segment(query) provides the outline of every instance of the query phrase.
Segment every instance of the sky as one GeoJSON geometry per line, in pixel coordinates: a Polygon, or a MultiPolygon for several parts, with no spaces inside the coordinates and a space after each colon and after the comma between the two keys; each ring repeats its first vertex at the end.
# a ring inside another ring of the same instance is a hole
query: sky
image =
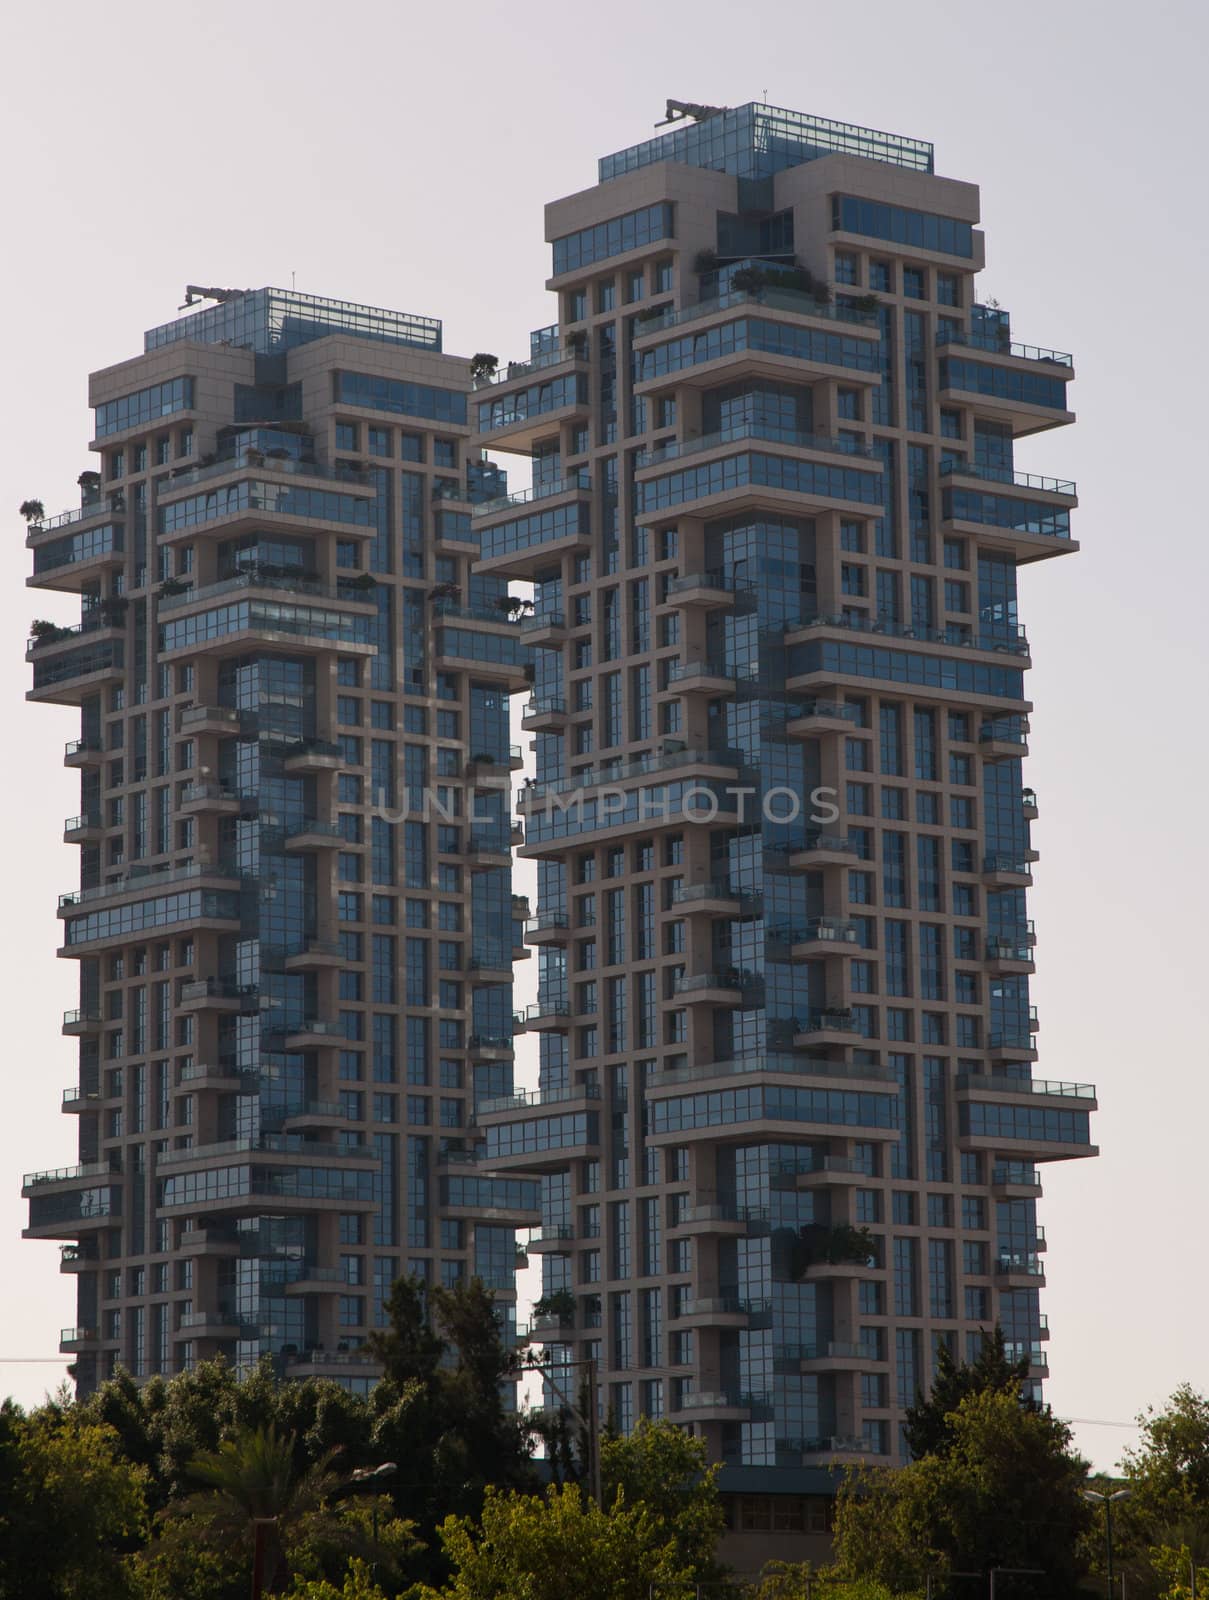
{"type": "Polygon", "coordinates": [[[1097,1083],[1099,1160],[1053,1164],[1039,1212],[1048,1236],[1049,1398],[1095,1466],[1110,1467],[1137,1436],[1128,1422],[1184,1382],[1209,1391],[1209,1279],[1202,1254],[1209,1081],[1206,1071],[1206,756],[1198,715],[1207,664],[1204,418],[1208,7],[1162,0],[1139,9],[1089,0],[1027,0],[999,9],[946,0],[860,6],[700,0],[690,8],[619,0],[584,13],[523,1],[432,6],[364,0],[349,13],[310,0],[92,5],[5,7],[0,187],[10,240],[0,259],[9,312],[0,398],[0,504],[11,524],[0,546],[0,747],[11,764],[0,795],[10,853],[4,872],[0,1158],[0,1389],[31,1405],[63,1378],[58,1329],[74,1321],[74,1289],[51,1243],[22,1241],[21,1173],[75,1161],[75,1123],[56,1108],[76,1073],[76,1044],[58,1035],[59,1012],[77,1002],[75,965],[57,961],[56,895],[76,884],[78,848],[61,844],[61,819],[78,811],[78,776],[61,768],[62,744],[79,731],[74,709],[25,705],[24,639],[32,616],[69,620],[73,597],[22,591],[30,563],[16,506],[34,496],[52,513],[73,503],[88,454],[87,372],[140,352],[142,330],[173,317],[187,283],[249,287],[266,283],[444,318],[446,350],[524,356],[530,329],[554,321],[542,205],[595,183],[596,157],[649,137],[668,97],[730,106],[756,100],[934,141],[937,173],[980,183],[988,262],[978,288],[1010,310],[1017,339],[1075,352],[1077,426],[1022,441],[1017,466],[1079,482],[1078,555],[1023,569],[1020,611],[1033,643],[1033,730],[1025,780],[1039,791],[1036,886],[1040,1076],[1097,1083]]]}

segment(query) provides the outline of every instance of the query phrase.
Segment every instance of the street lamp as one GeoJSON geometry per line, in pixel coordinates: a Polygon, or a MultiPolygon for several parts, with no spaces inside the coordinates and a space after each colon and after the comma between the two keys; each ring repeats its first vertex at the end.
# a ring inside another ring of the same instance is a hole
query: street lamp
{"type": "Polygon", "coordinates": [[[1112,1600],[1113,1588],[1112,1505],[1130,1497],[1132,1491],[1128,1488],[1123,1488],[1111,1493],[1104,1493],[1088,1489],[1082,1490],[1083,1498],[1092,1503],[1098,1503],[1104,1506],[1106,1521],[1106,1549],[1107,1591],[1109,1600],[1112,1600]]]}
{"type": "MultiPolygon", "coordinates": [[[[371,1468],[357,1469],[350,1474],[349,1483],[359,1485],[384,1479],[394,1474],[397,1470],[397,1463],[388,1461],[371,1468]]],[[[371,1508],[373,1538],[376,1544],[378,1537],[378,1508],[375,1500],[371,1508]]]]}

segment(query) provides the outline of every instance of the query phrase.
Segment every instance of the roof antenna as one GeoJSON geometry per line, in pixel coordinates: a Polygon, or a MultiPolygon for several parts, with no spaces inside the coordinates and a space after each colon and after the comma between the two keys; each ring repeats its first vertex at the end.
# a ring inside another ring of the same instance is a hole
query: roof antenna
{"type": "Polygon", "coordinates": [[[729,108],[680,101],[669,98],[666,102],[665,120],[654,125],[659,127],[689,119],[699,123],[711,117],[724,113],[729,108]]]}
{"type": "Polygon", "coordinates": [[[206,287],[191,284],[186,286],[186,299],[178,309],[186,310],[200,300],[212,300],[221,303],[251,292],[247,290],[206,287]]]}

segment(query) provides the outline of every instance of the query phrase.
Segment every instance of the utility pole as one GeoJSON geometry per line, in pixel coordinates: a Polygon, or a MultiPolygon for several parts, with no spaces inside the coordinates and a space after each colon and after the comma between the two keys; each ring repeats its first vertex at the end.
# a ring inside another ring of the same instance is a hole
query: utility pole
{"type": "Polygon", "coordinates": [[[547,1364],[543,1362],[526,1363],[522,1370],[541,1372],[564,1406],[568,1409],[584,1431],[586,1456],[585,1468],[591,1494],[598,1508],[603,1509],[603,1496],[600,1453],[597,1390],[597,1363],[594,1357],[557,1362],[560,1371],[586,1367],[588,1394],[586,1412],[567,1394],[547,1364]]]}

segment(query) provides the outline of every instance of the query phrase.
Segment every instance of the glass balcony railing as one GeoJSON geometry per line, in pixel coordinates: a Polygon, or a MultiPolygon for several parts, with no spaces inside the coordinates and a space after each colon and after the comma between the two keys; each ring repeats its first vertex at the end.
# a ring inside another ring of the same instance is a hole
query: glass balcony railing
{"type": "Polygon", "coordinates": [[[1000,1162],[993,1165],[991,1173],[991,1182],[993,1186],[1017,1186],[1035,1188],[1041,1188],[1041,1175],[1039,1169],[1032,1164],[1021,1162],[1000,1162]]]}
{"type": "Polygon", "coordinates": [[[991,1072],[960,1072],[957,1077],[957,1087],[984,1090],[1010,1096],[1045,1096],[1080,1099],[1096,1099],[1095,1084],[1063,1080],[1033,1079],[1016,1078],[1009,1075],[991,1072]]]}
{"type": "Polygon", "coordinates": [[[791,312],[802,315],[853,324],[875,326],[877,321],[876,311],[860,309],[843,300],[830,304],[821,304],[810,295],[789,290],[762,287],[751,291],[736,290],[679,310],[670,309],[658,315],[639,320],[635,329],[635,337],[642,337],[738,307],[760,307],[791,312]]]}
{"type": "Polygon", "coordinates": [[[784,624],[786,634],[817,627],[836,628],[854,632],[968,648],[1029,656],[1029,648],[1026,631],[1022,625],[992,623],[975,625],[953,622],[939,628],[918,622],[908,622],[856,612],[824,613],[784,624]]]}
{"type": "Polygon", "coordinates": [[[956,344],[972,349],[1064,366],[1073,368],[1073,356],[1068,353],[1016,342],[999,331],[988,332],[970,331],[943,327],[936,335],[936,345],[941,346],[956,344]]]}
{"type": "Polygon", "coordinates": [[[1074,481],[1017,471],[1011,468],[953,459],[947,459],[940,462],[939,474],[942,478],[956,476],[971,478],[1029,490],[1034,490],[1076,497],[1076,485],[1074,481]]]}
{"type": "Polygon", "coordinates": [[[590,479],[584,471],[570,474],[565,477],[546,482],[535,483],[529,487],[515,492],[475,504],[472,515],[476,517],[485,516],[514,507],[530,504],[559,494],[575,492],[587,492],[590,488],[590,479]]]}
{"type": "Polygon", "coordinates": [[[476,390],[515,380],[571,360],[588,358],[587,343],[577,341],[561,347],[542,351],[523,361],[510,361],[502,364],[492,373],[474,381],[474,386],[476,390]]]}
{"type": "Polygon", "coordinates": [[[732,442],[753,439],[807,449],[875,459],[875,452],[859,438],[821,435],[783,427],[757,419],[750,419],[720,430],[681,440],[669,439],[637,453],[634,464],[636,469],[651,467],[713,449],[732,442]]]}
{"type": "Polygon", "coordinates": [[[624,763],[596,768],[563,778],[525,784],[521,795],[528,799],[542,799],[550,795],[573,793],[651,774],[678,770],[688,766],[713,765],[733,768],[741,765],[741,752],[734,750],[684,750],[649,755],[624,763]]]}

